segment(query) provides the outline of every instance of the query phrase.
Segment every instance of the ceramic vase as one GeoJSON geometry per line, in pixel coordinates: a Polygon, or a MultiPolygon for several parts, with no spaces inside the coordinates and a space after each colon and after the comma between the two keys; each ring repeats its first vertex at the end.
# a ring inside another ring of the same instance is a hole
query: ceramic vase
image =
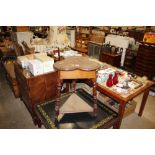
{"type": "Polygon", "coordinates": [[[108,87],[112,87],[113,85],[113,81],[112,74],[109,74],[109,77],[106,83],[106,84],[108,87]]]}
{"type": "Polygon", "coordinates": [[[115,86],[118,82],[118,73],[115,72],[113,79],[113,83],[115,86]]]}

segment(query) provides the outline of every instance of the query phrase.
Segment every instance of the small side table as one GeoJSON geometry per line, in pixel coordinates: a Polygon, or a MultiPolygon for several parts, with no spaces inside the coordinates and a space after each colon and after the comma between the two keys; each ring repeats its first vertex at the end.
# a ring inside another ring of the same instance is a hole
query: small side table
{"type": "MultiPolygon", "coordinates": [[[[97,106],[96,88],[96,71],[100,66],[99,64],[95,62],[90,60],[88,57],[84,57],[74,56],[75,57],[70,57],[64,60],[56,62],[54,65],[54,68],[58,70],[58,74],[57,89],[57,100],[55,108],[56,115],[56,119],[57,118],[59,114],[60,100],[61,92],[60,94],[61,87],[61,83],[62,85],[63,80],[70,79],[74,80],[79,79],[91,79],[93,82],[93,99],[94,103],[93,108],[95,114],[96,114],[97,106]]],[[[73,92],[75,92],[75,87],[74,88],[73,92]]],[[[75,85],[75,83],[74,81],[74,87],[75,85]]]]}

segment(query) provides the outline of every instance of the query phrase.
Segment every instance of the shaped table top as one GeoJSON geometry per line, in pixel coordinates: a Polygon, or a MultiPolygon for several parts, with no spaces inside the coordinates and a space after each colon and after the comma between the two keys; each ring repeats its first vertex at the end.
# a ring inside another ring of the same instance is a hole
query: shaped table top
{"type": "Polygon", "coordinates": [[[72,56],[72,57],[67,58],[61,61],[59,61],[54,64],[54,68],[58,70],[67,71],[74,70],[78,69],[79,70],[89,71],[96,70],[100,68],[100,64],[91,60],[89,57],[76,56],[72,56]]]}

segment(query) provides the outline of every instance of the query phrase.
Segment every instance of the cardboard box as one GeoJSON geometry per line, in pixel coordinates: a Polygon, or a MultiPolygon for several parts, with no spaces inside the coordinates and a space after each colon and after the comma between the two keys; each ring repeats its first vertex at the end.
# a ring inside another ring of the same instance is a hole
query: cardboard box
{"type": "Polygon", "coordinates": [[[53,65],[54,63],[54,59],[48,56],[44,55],[35,55],[35,59],[36,59],[42,62],[43,68],[43,72],[45,73],[49,72],[54,71],[53,65]]]}
{"type": "Polygon", "coordinates": [[[43,74],[43,65],[41,61],[35,59],[33,60],[29,60],[28,62],[28,66],[29,70],[34,76],[38,75],[43,74]]]}
{"type": "Polygon", "coordinates": [[[137,103],[137,102],[133,100],[131,101],[130,101],[127,105],[125,109],[125,112],[123,118],[126,117],[135,112],[135,110],[137,103]]]}
{"type": "Polygon", "coordinates": [[[28,66],[28,61],[29,59],[25,56],[18,56],[17,59],[17,63],[21,65],[23,69],[24,68],[27,68],[28,66]]]}

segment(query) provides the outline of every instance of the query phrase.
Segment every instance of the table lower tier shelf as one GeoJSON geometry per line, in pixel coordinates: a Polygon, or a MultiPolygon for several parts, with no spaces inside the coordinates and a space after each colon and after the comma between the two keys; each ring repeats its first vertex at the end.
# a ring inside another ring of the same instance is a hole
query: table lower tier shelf
{"type": "MultiPolygon", "coordinates": [[[[94,128],[92,129],[103,128],[109,128],[115,124],[118,120],[118,114],[114,111],[102,103],[98,100],[97,101],[98,108],[97,110],[97,114],[95,117],[93,112],[85,112],[73,113],[69,113],[63,114],[60,121],[55,121],[55,106],[56,100],[52,100],[52,101],[40,104],[41,105],[37,105],[35,109],[38,116],[45,128],[60,129],[89,129],[94,128]]],[[[76,90],[76,94],[80,97],[91,106],[93,107],[93,97],[84,90],[80,88],[76,90]]],[[[72,94],[70,93],[66,94],[61,95],[61,101],[64,102],[68,99],[67,98],[72,94]]]]}

